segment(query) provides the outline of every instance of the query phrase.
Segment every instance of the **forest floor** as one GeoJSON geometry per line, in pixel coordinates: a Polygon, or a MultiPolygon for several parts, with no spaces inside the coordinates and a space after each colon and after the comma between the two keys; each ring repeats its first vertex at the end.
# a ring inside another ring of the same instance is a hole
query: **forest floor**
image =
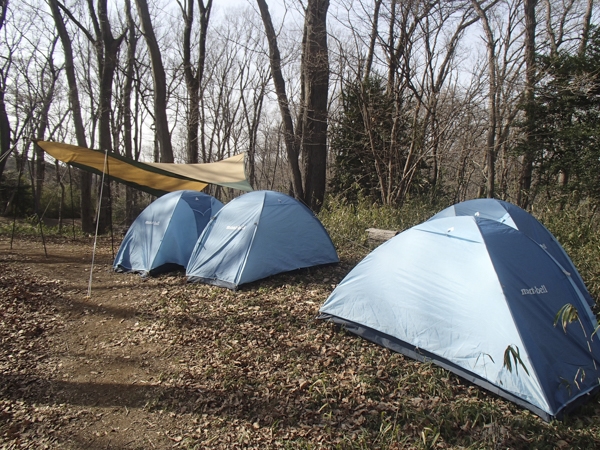
{"type": "Polygon", "coordinates": [[[40,449],[305,448],[563,448],[599,445],[600,407],[597,398],[569,422],[548,424],[526,411],[485,392],[432,365],[414,362],[316,319],[321,303],[358,260],[347,256],[337,265],[279,275],[236,291],[187,283],[183,273],[145,279],[137,275],[112,272],[114,246],[106,238],[99,240],[92,267],[93,239],[50,238],[44,246],[39,238],[18,238],[11,244],[9,236],[0,237],[0,449],[40,449]]]}
{"type": "MultiPolygon", "coordinates": [[[[112,269],[113,247],[108,239],[99,241],[92,266],[93,244],[90,240],[49,239],[44,246],[40,238],[16,239],[11,246],[9,237],[0,237],[1,352],[0,357],[0,442],[7,448],[71,448],[75,449],[138,448],[173,448],[193,444],[226,448],[251,445],[258,448],[283,438],[282,442],[292,437],[285,429],[293,419],[298,392],[306,390],[308,383],[299,373],[268,383],[267,379],[279,370],[269,373],[284,352],[298,345],[289,339],[304,339],[276,319],[292,313],[315,328],[314,317],[327,292],[298,292],[289,297],[291,305],[269,310],[269,301],[260,301],[257,289],[234,292],[215,287],[187,285],[183,274],[144,279],[138,275],[114,273],[112,269]],[[265,340],[274,345],[268,355],[257,355],[257,348],[265,340]],[[266,382],[262,392],[250,392],[245,386],[266,382]],[[277,392],[286,390],[283,404],[277,404],[277,392]],[[259,323],[263,316],[278,322],[259,323]],[[271,359],[261,365],[261,358],[271,359]]],[[[340,272],[338,267],[321,268],[324,278],[340,272]]],[[[299,437],[308,435],[305,424],[293,424],[299,437]]]]}

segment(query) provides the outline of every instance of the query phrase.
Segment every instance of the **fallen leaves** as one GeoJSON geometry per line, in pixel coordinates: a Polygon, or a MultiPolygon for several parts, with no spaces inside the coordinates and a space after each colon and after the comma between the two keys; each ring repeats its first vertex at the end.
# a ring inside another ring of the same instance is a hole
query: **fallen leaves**
{"type": "MultiPolygon", "coordinates": [[[[15,255],[0,256],[0,335],[2,345],[0,353],[0,440],[15,448],[150,448],[413,448],[429,444],[438,448],[477,447],[510,448],[544,446],[544,433],[553,433],[551,441],[576,445],[586,442],[590,448],[598,444],[600,410],[591,412],[594,422],[563,428],[544,423],[510,403],[499,400],[434,365],[415,362],[315,319],[322,303],[359,257],[343,260],[342,264],[284,274],[246,286],[235,292],[217,287],[186,283],[180,273],[142,280],[138,275],[113,274],[108,266],[95,270],[98,279],[92,299],[80,301],[84,290],[77,278],[57,278],[29,259],[20,264],[15,255]]],[[[68,268],[85,274],[85,262],[76,262],[75,255],[68,268]]],[[[80,256],[86,249],[64,245],[66,250],[80,256]]],[[[99,249],[105,255],[110,253],[106,246],[99,249]]]]}
{"type": "Polygon", "coordinates": [[[21,399],[43,395],[44,383],[38,379],[38,363],[48,355],[44,336],[63,327],[63,319],[48,299],[60,295],[60,284],[54,280],[36,280],[26,274],[15,273],[7,263],[0,265],[0,307],[2,311],[0,322],[0,415],[0,442],[5,441],[25,442],[18,448],[28,448],[27,441],[33,439],[38,448],[48,448],[54,440],[53,434],[66,418],[55,407],[39,407],[21,399]]]}

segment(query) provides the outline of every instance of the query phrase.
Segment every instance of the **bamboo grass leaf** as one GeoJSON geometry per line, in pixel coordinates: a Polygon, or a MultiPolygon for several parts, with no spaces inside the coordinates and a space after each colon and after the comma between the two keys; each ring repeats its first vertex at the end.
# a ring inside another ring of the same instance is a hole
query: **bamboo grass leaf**
{"type": "Polygon", "coordinates": [[[514,359],[514,364],[515,372],[518,376],[518,367],[520,364],[528,376],[530,375],[528,370],[521,358],[519,349],[515,346],[509,345],[506,349],[504,355],[504,367],[506,367],[508,371],[512,373],[513,363],[514,359]]]}
{"type": "Polygon", "coordinates": [[[579,316],[577,310],[572,304],[568,303],[561,307],[556,315],[554,321],[555,328],[557,324],[560,323],[562,327],[565,334],[567,326],[571,323],[579,320],[579,316]]]}

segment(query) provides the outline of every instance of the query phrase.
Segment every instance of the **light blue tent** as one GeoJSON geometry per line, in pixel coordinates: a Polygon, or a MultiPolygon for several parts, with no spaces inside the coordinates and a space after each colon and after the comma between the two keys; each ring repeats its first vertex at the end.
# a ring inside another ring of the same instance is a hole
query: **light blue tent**
{"type": "Polygon", "coordinates": [[[139,215],[130,227],[123,240],[115,259],[113,266],[116,271],[123,272],[138,272],[144,275],[156,275],[161,273],[186,267],[191,253],[198,238],[213,215],[220,210],[223,205],[220,201],[211,196],[201,192],[188,190],[181,190],[166,194],[153,202],[139,215]]]}
{"type": "Polygon", "coordinates": [[[554,236],[546,227],[533,216],[518,206],[502,200],[484,198],[486,199],[474,199],[458,203],[443,210],[428,220],[435,220],[443,217],[456,216],[472,216],[485,218],[503,223],[521,231],[545,249],[556,261],[577,286],[584,296],[591,308],[595,305],[595,301],[588,291],[581,276],[563,248],[554,236]]]}
{"type": "Polygon", "coordinates": [[[198,240],[188,263],[186,274],[189,282],[200,282],[235,289],[240,285],[283,272],[325,264],[335,263],[339,261],[335,248],[328,234],[318,219],[308,208],[292,197],[273,191],[255,191],[236,198],[223,207],[206,228],[198,240]]]}
{"type": "Polygon", "coordinates": [[[600,374],[600,345],[598,336],[593,335],[596,325],[583,294],[551,255],[523,232],[499,222],[472,216],[440,218],[423,223],[399,234],[373,251],[352,270],[335,289],[320,310],[320,317],[343,325],[350,331],[388,348],[422,361],[431,361],[536,413],[546,420],[559,417],[598,389],[600,374]],[[564,332],[561,323],[555,325],[556,316],[566,304],[578,312],[578,320],[567,324],[564,332]]]}

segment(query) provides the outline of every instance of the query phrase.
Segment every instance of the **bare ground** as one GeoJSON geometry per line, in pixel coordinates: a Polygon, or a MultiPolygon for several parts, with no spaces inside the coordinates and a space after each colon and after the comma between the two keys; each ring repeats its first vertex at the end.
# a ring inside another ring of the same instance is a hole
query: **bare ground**
{"type": "Polygon", "coordinates": [[[177,358],[173,349],[151,338],[154,322],[148,314],[143,318],[143,303],[157,283],[145,283],[138,277],[114,274],[110,269],[112,254],[106,246],[100,248],[95,257],[90,297],[88,293],[93,247],[88,243],[47,243],[47,257],[41,242],[16,241],[11,251],[4,239],[0,244],[2,270],[6,295],[15,295],[17,312],[25,313],[21,324],[14,318],[13,351],[2,355],[2,394],[17,403],[16,407],[8,402],[2,414],[5,418],[14,415],[11,427],[4,431],[4,438],[11,440],[16,448],[27,442],[38,448],[45,444],[48,448],[169,448],[182,439],[183,435],[198,428],[195,418],[183,411],[150,408],[170,391],[161,385],[160,375],[168,372],[177,358]]]}
{"type": "MultiPolygon", "coordinates": [[[[51,240],[44,246],[39,238],[18,239],[11,244],[9,238],[0,239],[0,274],[3,303],[7,312],[1,323],[3,349],[0,355],[0,440],[6,448],[60,448],[73,449],[207,447],[257,447],[288,441],[289,433],[280,430],[283,423],[296,427],[294,415],[300,412],[294,405],[275,405],[275,391],[282,389],[293,392],[306,388],[308,383],[304,378],[269,384],[261,394],[247,390],[267,374],[247,351],[260,345],[257,338],[287,349],[291,331],[281,328],[279,337],[274,336],[275,331],[253,323],[262,316],[257,287],[246,291],[232,292],[220,288],[186,284],[182,273],[151,279],[142,279],[139,275],[113,273],[112,269],[113,249],[109,240],[100,241],[94,256],[92,241],[51,240]],[[262,336],[250,335],[257,328],[262,336]]],[[[297,292],[290,299],[304,312],[310,312],[301,320],[313,322],[323,293],[315,299],[303,297],[297,292]]],[[[284,291],[290,287],[284,284],[294,279],[293,275],[282,278],[284,291]]],[[[340,269],[323,268],[325,278],[340,269]]],[[[308,435],[303,424],[294,437],[308,435]]],[[[267,355],[280,360],[280,353],[267,355]]]]}
{"type": "Polygon", "coordinates": [[[22,238],[10,243],[9,237],[0,237],[0,448],[105,449],[233,448],[466,448],[546,448],[569,446],[574,442],[595,446],[600,444],[598,400],[589,403],[586,412],[565,425],[547,425],[526,411],[475,388],[435,366],[416,363],[315,320],[319,306],[356,261],[345,257],[340,265],[280,275],[234,292],[222,288],[187,284],[182,273],[149,279],[112,272],[113,249],[109,240],[99,241],[92,268],[92,240],[52,239],[43,246],[39,238],[22,238]]]}

